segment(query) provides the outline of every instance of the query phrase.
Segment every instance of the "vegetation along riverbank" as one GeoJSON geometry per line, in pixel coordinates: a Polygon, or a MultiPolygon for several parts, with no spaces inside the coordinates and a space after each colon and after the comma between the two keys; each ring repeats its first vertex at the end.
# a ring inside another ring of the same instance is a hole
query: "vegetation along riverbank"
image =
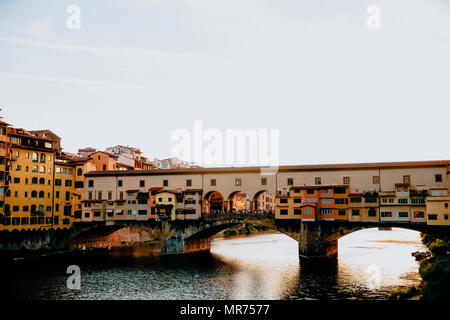
{"type": "Polygon", "coordinates": [[[396,300],[450,300],[450,246],[448,241],[432,237],[430,235],[421,233],[423,243],[428,247],[431,252],[431,256],[422,258],[424,259],[420,261],[419,273],[422,279],[421,284],[417,286],[413,286],[405,290],[401,290],[394,292],[389,299],[396,300]]]}

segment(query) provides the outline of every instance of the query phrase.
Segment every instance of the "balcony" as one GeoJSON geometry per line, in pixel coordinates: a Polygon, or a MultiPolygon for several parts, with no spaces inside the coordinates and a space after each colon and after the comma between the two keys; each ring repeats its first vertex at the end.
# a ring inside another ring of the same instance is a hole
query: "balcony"
{"type": "Polygon", "coordinates": [[[428,195],[428,190],[410,190],[410,197],[427,197],[428,195]]]}

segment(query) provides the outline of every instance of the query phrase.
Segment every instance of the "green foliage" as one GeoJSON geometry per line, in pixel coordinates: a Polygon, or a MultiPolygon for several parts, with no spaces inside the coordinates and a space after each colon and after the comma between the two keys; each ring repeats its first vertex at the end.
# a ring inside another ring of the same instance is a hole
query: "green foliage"
{"type": "Polygon", "coordinates": [[[259,225],[246,225],[248,226],[242,228],[236,229],[229,229],[224,232],[224,237],[230,237],[238,235],[249,235],[255,232],[267,231],[269,228],[265,226],[259,225]]]}
{"type": "Polygon", "coordinates": [[[450,300],[450,255],[445,256],[439,256],[428,259],[423,261],[420,265],[419,272],[423,280],[423,300],[450,300]]]}
{"type": "Polygon", "coordinates": [[[407,300],[416,297],[420,295],[422,291],[420,285],[419,287],[413,286],[405,290],[399,290],[393,293],[392,294],[389,298],[389,300],[407,300]]]}

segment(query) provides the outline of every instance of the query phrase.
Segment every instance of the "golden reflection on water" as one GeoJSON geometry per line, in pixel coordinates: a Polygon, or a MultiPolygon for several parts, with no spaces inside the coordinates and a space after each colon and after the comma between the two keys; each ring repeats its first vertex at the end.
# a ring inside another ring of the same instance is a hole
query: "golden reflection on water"
{"type": "Polygon", "coordinates": [[[410,254],[414,251],[426,249],[421,242],[419,232],[404,229],[394,228],[390,231],[381,231],[377,229],[369,229],[356,232],[339,239],[339,254],[337,259],[315,260],[309,260],[299,263],[297,242],[284,235],[278,234],[267,234],[223,240],[219,239],[212,241],[211,253],[218,259],[234,267],[236,271],[230,284],[231,299],[302,299],[311,297],[332,299],[344,296],[348,298],[359,297],[382,298],[395,289],[420,283],[420,277],[418,273],[418,264],[410,254]]]}

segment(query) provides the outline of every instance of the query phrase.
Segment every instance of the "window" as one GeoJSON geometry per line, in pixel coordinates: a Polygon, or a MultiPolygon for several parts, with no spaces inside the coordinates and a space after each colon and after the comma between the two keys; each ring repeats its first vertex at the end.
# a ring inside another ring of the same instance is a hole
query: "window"
{"type": "Polygon", "coordinates": [[[448,214],[444,214],[444,220],[448,220],[448,214]]]}
{"type": "Polygon", "coordinates": [[[294,209],[294,215],[301,215],[301,209],[294,209]]]}
{"type": "Polygon", "coordinates": [[[321,209],[321,214],[332,214],[332,209],[321,209]]]}
{"type": "Polygon", "coordinates": [[[106,172],[107,168],[105,164],[104,163],[102,168],[104,172],[105,170],[106,172]]]}
{"type": "Polygon", "coordinates": [[[312,214],[312,209],[304,209],[304,214],[312,214]]]}
{"type": "Polygon", "coordinates": [[[291,185],[292,186],[294,184],[293,179],[294,178],[287,178],[287,185],[291,185]]]}
{"type": "Polygon", "coordinates": [[[39,198],[44,198],[45,196],[45,195],[44,191],[40,191],[39,194],[39,198]]]}
{"type": "Polygon", "coordinates": [[[376,209],[374,208],[369,208],[368,215],[369,216],[373,217],[376,216],[376,209]]]}
{"type": "Polygon", "coordinates": [[[350,184],[350,177],[343,177],[343,184],[348,184],[346,185],[350,184]]]}
{"type": "Polygon", "coordinates": [[[442,182],[442,174],[436,174],[435,177],[435,182],[442,182]]]}
{"type": "Polygon", "coordinates": [[[216,179],[211,179],[210,182],[211,187],[212,186],[216,186],[216,179]]]}
{"type": "Polygon", "coordinates": [[[414,214],[414,218],[424,218],[424,212],[422,211],[415,211],[414,214]]]}
{"type": "Polygon", "coordinates": [[[37,191],[34,191],[34,189],[31,193],[31,197],[34,198],[38,197],[37,196],[37,191]]]}
{"type": "Polygon", "coordinates": [[[329,198],[322,198],[321,201],[322,204],[331,204],[333,203],[333,199],[329,198]]]}
{"type": "Polygon", "coordinates": [[[82,168],[78,168],[77,171],[77,176],[82,176],[83,172],[82,168]]]}
{"type": "Polygon", "coordinates": [[[346,215],[346,211],[344,210],[339,210],[338,213],[339,216],[345,216],[346,215]]]}
{"type": "Polygon", "coordinates": [[[406,183],[410,183],[410,176],[409,175],[405,175],[404,177],[403,175],[403,182],[406,183]]]}
{"type": "Polygon", "coordinates": [[[288,203],[288,199],[286,198],[281,198],[280,201],[280,203],[288,203]]]}
{"type": "Polygon", "coordinates": [[[286,209],[281,209],[280,211],[280,215],[288,215],[288,210],[286,209]]]}
{"type": "Polygon", "coordinates": [[[15,177],[14,179],[14,183],[20,183],[20,178],[15,177]]]}
{"type": "Polygon", "coordinates": [[[379,184],[379,176],[373,176],[373,184],[379,184]]]}
{"type": "Polygon", "coordinates": [[[65,186],[67,187],[71,187],[72,185],[72,180],[65,180],[65,186]]]}
{"type": "Polygon", "coordinates": [[[40,161],[41,163],[45,163],[45,154],[40,154],[40,161]]]}
{"type": "Polygon", "coordinates": [[[166,186],[164,187],[168,186],[169,182],[168,184],[168,180],[163,180],[163,186],[166,186]]]}
{"type": "Polygon", "coordinates": [[[40,166],[39,171],[41,173],[45,173],[45,166],[40,166]]]}
{"type": "Polygon", "coordinates": [[[400,218],[407,218],[408,216],[408,212],[400,212],[398,213],[399,217],[400,218]]]}
{"type": "Polygon", "coordinates": [[[437,214],[428,214],[428,220],[437,220],[437,214]]]}
{"type": "Polygon", "coordinates": [[[62,180],[60,179],[55,179],[55,183],[54,181],[55,186],[61,186],[62,184],[62,180]]]}
{"type": "Polygon", "coordinates": [[[191,179],[187,179],[186,181],[186,185],[187,187],[191,187],[192,185],[192,180],[191,179]]]}
{"type": "Polygon", "coordinates": [[[112,200],[112,191],[108,191],[108,200],[112,200]]]}
{"type": "Polygon", "coordinates": [[[94,180],[88,180],[88,187],[94,187],[94,180]]]}
{"type": "Polygon", "coordinates": [[[98,196],[98,200],[102,200],[102,191],[98,191],[97,196],[98,196]]]}
{"type": "Polygon", "coordinates": [[[336,198],[335,200],[335,204],[346,204],[348,203],[348,199],[346,198],[336,198]]]}
{"type": "Polygon", "coordinates": [[[38,162],[38,153],[34,152],[32,154],[32,161],[34,162],[38,162]]]}
{"type": "Polygon", "coordinates": [[[76,181],[75,184],[75,188],[83,188],[84,186],[84,185],[83,181],[76,181]]]}
{"type": "Polygon", "coordinates": [[[122,180],[118,180],[118,187],[122,187],[123,185],[123,181],[122,180]]]}
{"type": "Polygon", "coordinates": [[[320,177],[316,177],[315,179],[315,183],[316,185],[320,185],[321,183],[321,178],[320,177]]]}
{"type": "Polygon", "coordinates": [[[294,200],[294,203],[301,203],[301,198],[294,198],[293,202],[294,200]]]}
{"type": "Polygon", "coordinates": [[[381,212],[381,217],[385,217],[389,218],[392,217],[392,212],[381,212]]]}
{"type": "Polygon", "coordinates": [[[38,171],[38,166],[37,165],[33,165],[32,168],[32,172],[38,172],[39,170],[38,171]]]}
{"type": "Polygon", "coordinates": [[[267,185],[267,178],[261,178],[261,185],[267,185]]]}
{"type": "Polygon", "coordinates": [[[359,209],[353,209],[352,212],[352,216],[359,216],[360,214],[360,213],[359,209]]]}
{"type": "Polygon", "coordinates": [[[406,198],[399,198],[398,201],[399,204],[407,204],[408,203],[408,199],[406,198]]]}
{"type": "Polygon", "coordinates": [[[351,203],[360,203],[361,201],[361,197],[351,197],[350,200],[351,203]]]}

